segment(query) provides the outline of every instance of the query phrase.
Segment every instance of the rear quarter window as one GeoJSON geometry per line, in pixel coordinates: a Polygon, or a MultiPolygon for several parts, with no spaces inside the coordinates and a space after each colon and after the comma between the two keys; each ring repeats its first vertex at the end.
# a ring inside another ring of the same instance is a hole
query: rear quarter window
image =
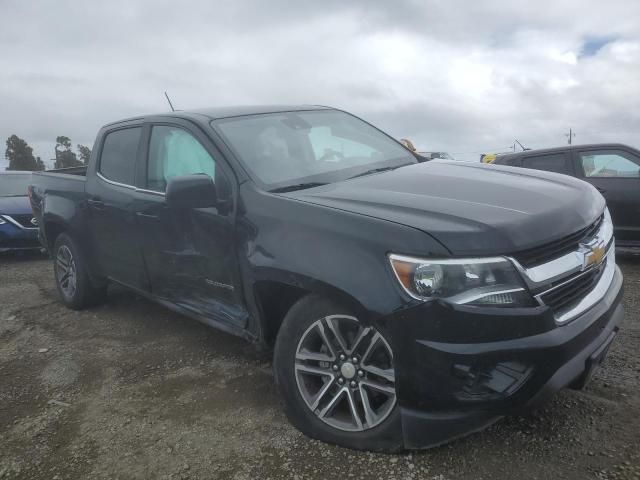
{"type": "Polygon", "coordinates": [[[521,159],[519,156],[503,155],[496,155],[495,160],[488,162],[484,163],[492,163],[498,165],[521,166],[521,159]]]}
{"type": "Polygon", "coordinates": [[[522,158],[520,157],[514,157],[512,158],[506,159],[504,163],[502,164],[519,167],[522,166],[522,158]]]}
{"type": "Polygon", "coordinates": [[[107,134],[103,144],[99,165],[99,171],[102,176],[111,181],[132,186],[135,184],[135,171],[137,155],[141,134],[141,127],[133,127],[114,131],[107,134]]]}
{"type": "Polygon", "coordinates": [[[551,154],[525,157],[522,161],[522,166],[526,168],[534,169],[552,172],[567,174],[571,173],[569,162],[566,155],[563,153],[551,154]]]}

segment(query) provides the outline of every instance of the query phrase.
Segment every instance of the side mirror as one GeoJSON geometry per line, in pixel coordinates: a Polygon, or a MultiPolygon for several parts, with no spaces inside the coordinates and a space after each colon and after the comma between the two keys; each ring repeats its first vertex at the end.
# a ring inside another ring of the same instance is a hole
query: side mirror
{"type": "Polygon", "coordinates": [[[166,199],[167,205],[171,208],[185,209],[186,208],[200,208],[213,207],[217,206],[217,196],[215,184],[210,176],[204,174],[176,177],[169,180],[166,191],[166,199]]]}

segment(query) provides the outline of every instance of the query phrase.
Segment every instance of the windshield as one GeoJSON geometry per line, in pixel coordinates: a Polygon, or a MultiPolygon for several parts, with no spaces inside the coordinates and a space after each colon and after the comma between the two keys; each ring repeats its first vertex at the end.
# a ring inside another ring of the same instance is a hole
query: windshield
{"type": "Polygon", "coordinates": [[[212,121],[212,125],[231,147],[252,176],[271,190],[298,184],[302,188],[316,184],[331,183],[360,175],[371,170],[391,168],[417,162],[416,158],[400,145],[385,134],[362,121],[346,113],[332,110],[318,110],[254,115],[212,121]]]}
{"type": "Polygon", "coordinates": [[[0,197],[7,196],[28,196],[27,189],[31,181],[31,174],[0,174],[0,197]]]}

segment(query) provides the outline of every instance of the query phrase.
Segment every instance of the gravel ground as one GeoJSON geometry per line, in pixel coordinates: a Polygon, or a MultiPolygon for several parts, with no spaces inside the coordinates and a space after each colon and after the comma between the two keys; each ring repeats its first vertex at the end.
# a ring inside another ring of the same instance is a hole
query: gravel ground
{"type": "Polygon", "coordinates": [[[335,478],[426,479],[565,478],[640,479],[640,328],[637,321],[640,305],[640,258],[624,259],[626,319],[606,362],[585,391],[562,391],[545,407],[526,416],[505,419],[485,431],[436,449],[396,455],[360,453],[324,444],[306,438],[287,423],[275,392],[269,359],[256,353],[251,345],[173,313],[123,290],[112,289],[108,304],[84,312],[72,312],[57,303],[50,262],[39,256],[0,256],[0,478],[51,479],[90,478],[259,479],[278,478],[317,479],[335,478]]]}

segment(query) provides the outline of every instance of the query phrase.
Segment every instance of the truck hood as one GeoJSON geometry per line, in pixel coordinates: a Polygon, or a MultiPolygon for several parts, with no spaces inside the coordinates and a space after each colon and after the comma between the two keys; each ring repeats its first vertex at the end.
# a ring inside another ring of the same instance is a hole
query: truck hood
{"type": "Polygon", "coordinates": [[[435,238],[454,255],[490,255],[511,253],[537,246],[562,238],[587,226],[601,215],[605,205],[603,197],[590,184],[568,176],[546,172],[504,166],[438,161],[407,166],[391,171],[360,177],[315,188],[287,193],[291,197],[303,201],[391,221],[419,229],[435,238]]]}
{"type": "Polygon", "coordinates": [[[7,215],[14,215],[31,214],[32,212],[28,196],[14,196],[4,197],[0,196],[0,215],[4,214],[7,215]]]}

